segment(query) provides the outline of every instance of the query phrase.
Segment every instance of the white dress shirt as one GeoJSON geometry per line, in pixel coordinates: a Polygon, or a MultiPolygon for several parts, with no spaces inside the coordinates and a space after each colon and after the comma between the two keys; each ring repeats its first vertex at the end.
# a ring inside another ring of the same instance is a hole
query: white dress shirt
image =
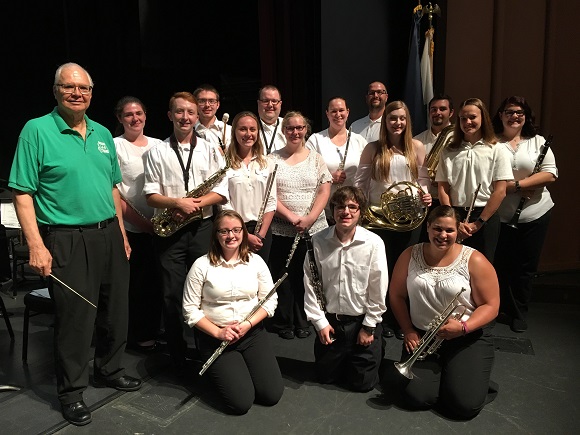
{"type": "MultiPolygon", "coordinates": [[[[145,181],[144,168],[147,151],[157,144],[162,143],[160,139],[151,138],[146,136],[147,142],[146,146],[137,146],[127,140],[122,136],[117,136],[114,140],[119,164],[123,178],[122,182],[117,185],[120,194],[136,208],[146,217],[150,219],[154,213],[154,209],[147,204],[143,189],[145,181]]],[[[141,230],[124,219],[125,230],[140,234],[141,230]]]]}
{"type": "Polygon", "coordinates": [[[493,145],[480,140],[473,144],[463,141],[460,147],[452,149],[448,147],[441,152],[438,168],[435,181],[439,182],[443,181],[449,183],[451,206],[469,207],[474,193],[479,183],[481,184],[474,206],[479,207],[485,207],[493,191],[493,181],[509,181],[514,179],[507,150],[499,144],[493,145]]]}
{"type": "Polygon", "coordinates": [[[225,143],[223,140],[224,123],[222,121],[215,119],[214,123],[207,127],[202,124],[198,121],[195,126],[195,132],[203,139],[219,147],[220,147],[220,142],[224,143],[224,149],[227,149],[231,141],[231,133],[232,127],[228,124],[225,125],[226,130],[225,135],[225,143]]]}
{"type": "Polygon", "coordinates": [[[353,132],[361,135],[367,142],[367,143],[380,140],[379,139],[381,124],[381,116],[375,120],[371,120],[369,115],[353,122],[351,126],[353,132]]]}
{"type": "Polygon", "coordinates": [[[267,155],[274,151],[282,149],[286,146],[286,139],[284,133],[282,129],[282,123],[283,119],[279,117],[276,123],[271,125],[267,124],[260,119],[260,135],[264,149],[264,153],[267,155]],[[272,137],[275,131],[274,139],[272,143],[272,137]],[[268,150],[269,146],[271,148],[268,150]]]}
{"type": "MultiPolygon", "coordinates": [[[[240,169],[229,169],[226,174],[226,178],[228,189],[228,202],[221,208],[225,209],[234,210],[240,214],[244,222],[255,221],[257,220],[265,196],[268,180],[274,168],[274,163],[269,159],[265,168],[262,169],[254,157],[247,167],[242,161],[240,169]]],[[[264,213],[276,211],[277,194],[275,179],[265,206],[264,213]]]]}
{"type": "MultiPolygon", "coordinates": [[[[343,245],[335,234],[335,227],[331,226],[314,235],[312,241],[316,262],[326,301],[326,309],[328,313],[356,316],[365,314],[363,324],[373,328],[382,321],[382,316],[386,309],[385,301],[388,284],[387,261],[384,243],[379,236],[358,225],[353,240],[343,245]]],[[[305,287],[304,306],[307,318],[318,331],[328,326],[329,322],[318,304],[311,281],[309,255],[307,253],[304,264],[304,283],[305,287]]]]}
{"type": "MultiPolygon", "coordinates": [[[[184,182],[183,171],[175,152],[171,147],[169,138],[152,148],[147,154],[145,166],[145,184],[143,190],[145,195],[155,193],[172,198],[184,198],[187,193],[184,182]]],[[[189,170],[189,180],[188,191],[192,190],[198,186],[219,170],[225,166],[225,161],[216,146],[202,139],[197,138],[189,170]]],[[[227,184],[224,176],[221,181],[211,190],[227,198],[227,184]]],[[[191,146],[187,144],[177,144],[184,164],[186,166],[191,146]]],[[[212,206],[207,206],[202,209],[204,218],[212,216],[212,206]]],[[[164,209],[156,209],[155,214],[162,213],[164,209]]]]}
{"type": "MultiPolygon", "coordinates": [[[[183,298],[183,311],[185,322],[192,328],[201,318],[205,317],[218,326],[223,326],[236,322],[240,322],[249,314],[259,301],[267,295],[274,286],[270,272],[265,262],[260,256],[250,253],[250,258],[247,264],[238,259],[227,262],[223,259],[215,266],[211,265],[208,255],[201,256],[194,263],[186,277],[183,298]]],[[[277,305],[277,296],[275,292],[261,307],[272,317],[277,305]]]]}

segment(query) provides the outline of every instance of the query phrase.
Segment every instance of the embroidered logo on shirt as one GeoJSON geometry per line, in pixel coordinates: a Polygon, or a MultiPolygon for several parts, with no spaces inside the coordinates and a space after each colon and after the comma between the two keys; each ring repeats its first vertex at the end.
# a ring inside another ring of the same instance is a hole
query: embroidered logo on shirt
{"type": "Polygon", "coordinates": [[[108,154],[109,152],[109,150],[105,143],[99,141],[97,142],[98,148],[98,150],[102,153],[108,154]]]}

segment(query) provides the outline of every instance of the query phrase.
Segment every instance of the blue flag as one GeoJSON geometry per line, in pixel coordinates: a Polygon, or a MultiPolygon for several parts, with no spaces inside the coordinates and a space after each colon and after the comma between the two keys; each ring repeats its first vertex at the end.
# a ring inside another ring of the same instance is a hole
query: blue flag
{"type": "Polygon", "coordinates": [[[422,11],[417,11],[413,17],[413,28],[411,36],[409,51],[409,56],[405,83],[404,100],[408,107],[410,112],[412,122],[413,136],[423,131],[427,128],[427,124],[426,109],[423,103],[423,96],[421,76],[421,65],[419,52],[420,34],[420,22],[422,15],[422,11]]]}

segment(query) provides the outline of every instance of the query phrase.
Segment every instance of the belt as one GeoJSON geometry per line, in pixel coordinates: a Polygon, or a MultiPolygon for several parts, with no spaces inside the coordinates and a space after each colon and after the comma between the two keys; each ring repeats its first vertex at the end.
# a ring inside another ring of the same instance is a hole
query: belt
{"type": "Polygon", "coordinates": [[[364,320],[365,315],[363,314],[355,316],[348,315],[342,314],[331,313],[327,313],[327,317],[328,316],[332,319],[336,319],[338,322],[343,323],[350,323],[364,320]]]}
{"type": "Polygon", "coordinates": [[[115,216],[111,218],[107,219],[94,224],[84,225],[47,225],[42,227],[47,231],[61,230],[68,231],[73,231],[77,230],[80,231],[94,229],[104,229],[115,220],[115,216]]]}

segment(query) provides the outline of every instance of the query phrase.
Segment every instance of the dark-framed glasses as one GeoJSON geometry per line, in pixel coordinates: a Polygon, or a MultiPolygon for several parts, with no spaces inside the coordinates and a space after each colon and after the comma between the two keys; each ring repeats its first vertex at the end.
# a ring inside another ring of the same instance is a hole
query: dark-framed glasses
{"type": "Polygon", "coordinates": [[[241,227],[235,227],[231,229],[225,229],[225,228],[217,230],[217,233],[223,236],[225,236],[229,234],[230,232],[236,235],[239,235],[243,230],[243,228],[241,227]]]}
{"type": "Polygon", "coordinates": [[[376,94],[380,96],[381,95],[387,94],[387,91],[385,90],[369,90],[367,93],[368,96],[374,96],[376,94]]]}
{"type": "Polygon", "coordinates": [[[356,204],[348,204],[346,205],[337,205],[333,208],[339,212],[343,212],[347,210],[351,213],[355,213],[360,210],[360,206],[356,204]]]}
{"type": "Polygon", "coordinates": [[[219,100],[215,99],[207,99],[203,98],[197,100],[199,105],[208,105],[213,106],[217,104],[219,100]]]}
{"type": "Polygon", "coordinates": [[[271,104],[274,106],[276,106],[281,103],[281,100],[277,99],[261,99],[259,100],[262,104],[266,105],[271,104]]]}
{"type": "Polygon", "coordinates": [[[304,125],[300,125],[298,126],[285,126],[285,130],[289,133],[294,132],[292,131],[302,132],[307,127],[304,125]]]}
{"type": "Polygon", "coordinates": [[[507,109],[509,110],[504,110],[504,114],[509,117],[513,116],[511,115],[521,116],[525,115],[525,111],[520,109],[521,110],[515,110],[507,109]]]}
{"type": "Polygon", "coordinates": [[[77,88],[82,95],[86,95],[91,93],[93,88],[92,86],[81,85],[65,84],[56,84],[54,85],[60,88],[62,93],[65,94],[73,94],[77,88]]]}

